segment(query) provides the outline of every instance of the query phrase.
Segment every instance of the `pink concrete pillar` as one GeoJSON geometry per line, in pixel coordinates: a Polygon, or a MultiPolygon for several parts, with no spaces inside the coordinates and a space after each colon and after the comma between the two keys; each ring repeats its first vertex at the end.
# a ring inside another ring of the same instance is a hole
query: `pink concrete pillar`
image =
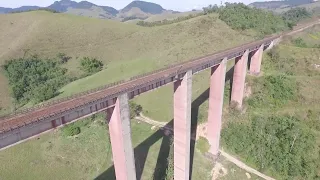
{"type": "Polygon", "coordinates": [[[237,108],[241,109],[244,95],[245,79],[247,70],[247,66],[248,58],[249,51],[248,50],[241,56],[236,58],[235,61],[234,71],[232,87],[231,100],[232,103],[237,103],[237,108]]]}
{"type": "Polygon", "coordinates": [[[115,107],[107,109],[107,114],[109,125],[110,140],[111,140],[113,158],[116,176],[117,180],[136,180],[136,175],[134,157],[134,153],[131,140],[130,112],[128,102],[128,94],[123,94],[118,97],[116,101],[115,107]]]}
{"type": "Polygon", "coordinates": [[[261,74],[260,73],[262,58],[264,47],[264,45],[261,45],[260,48],[255,51],[251,58],[250,70],[250,74],[257,75],[261,74]]]}
{"type": "Polygon", "coordinates": [[[190,148],[191,126],[191,109],[192,87],[192,71],[188,71],[184,76],[182,80],[177,80],[179,81],[174,82],[174,180],[189,180],[190,167],[190,148]]]}
{"type": "Polygon", "coordinates": [[[222,113],[223,103],[224,91],[225,83],[226,67],[226,63],[227,59],[226,58],[221,62],[222,63],[211,68],[210,89],[209,96],[209,100],[208,121],[208,140],[210,145],[210,149],[209,152],[216,156],[218,155],[219,151],[220,134],[222,121],[222,113]]]}

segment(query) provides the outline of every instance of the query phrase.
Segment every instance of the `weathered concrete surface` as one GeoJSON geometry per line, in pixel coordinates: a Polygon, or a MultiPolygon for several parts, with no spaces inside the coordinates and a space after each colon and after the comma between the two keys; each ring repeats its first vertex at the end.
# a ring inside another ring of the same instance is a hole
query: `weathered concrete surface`
{"type": "Polygon", "coordinates": [[[261,45],[260,48],[253,52],[252,53],[250,68],[250,74],[255,75],[259,75],[261,70],[261,65],[263,53],[264,47],[264,45],[261,45]]]}
{"type": "Polygon", "coordinates": [[[136,180],[136,175],[134,159],[134,155],[131,138],[130,111],[128,101],[128,94],[123,94],[118,97],[116,101],[115,107],[107,109],[107,118],[109,125],[110,138],[112,146],[112,151],[115,170],[117,180],[136,180]]]}
{"type": "Polygon", "coordinates": [[[233,77],[232,90],[231,99],[231,103],[235,103],[237,104],[237,108],[241,109],[244,95],[245,79],[246,78],[247,66],[249,51],[247,50],[243,55],[235,59],[234,73],[233,77]]]}
{"type": "Polygon", "coordinates": [[[191,109],[192,87],[192,71],[188,71],[184,76],[182,80],[177,80],[179,81],[174,82],[174,180],[189,180],[190,166],[190,147],[191,125],[191,109]]]}
{"type": "Polygon", "coordinates": [[[219,152],[220,132],[221,131],[222,117],[223,98],[224,96],[225,79],[226,71],[226,63],[227,59],[224,59],[222,63],[218,65],[211,68],[210,86],[209,97],[208,123],[208,140],[210,145],[210,149],[209,152],[216,156],[219,152]]]}

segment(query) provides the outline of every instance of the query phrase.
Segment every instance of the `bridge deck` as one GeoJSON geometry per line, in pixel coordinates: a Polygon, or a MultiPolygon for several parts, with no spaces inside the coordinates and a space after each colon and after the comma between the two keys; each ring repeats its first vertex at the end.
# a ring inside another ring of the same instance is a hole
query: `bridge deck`
{"type": "MultiPolygon", "coordinates": [[[[128,81],[118,84],[114,86],[103,89],[98,90],[94,92],[83,93],[70,99],[56,101],[55,103],[51,103],[47,105],[42,106],[29,109],[21,113],[17,113],[0,119],[0,133],[12,130],[28,124],[43,120],[49,117],[55,116],[64,112],[73,110],[73,109],[104,98],[113,98],[113,95],[132,92],[137,88],[142,85],[155,80],[175,74],[179,75],[179,74],[198,67],[205,63],[209,61],[213,62],[220,63],[223,58],[227,57],[229,60],[242,55],[245,50],[253,51],[260,47],[263,44],[268,45],[274,40],[280,37],[282,35],[274,35],[276,36],[271,36],[264,39],[249,43],[236,47],[220,52],[210,55],[188,61],[180,64],[174,65],[165,69],[134,78],[128,81]]],[[[299,31],[306,28],[306,25],[295,29],[294,32],[299,31]]],[[[284,35],[292,33],[292,31],[281,34],[284,35]]],[[[309,27],[317,23],[311,23],[308,27],[309,27]]],[[[203,70],[210,67],[207,67],[200,70],[203,70]]]]}

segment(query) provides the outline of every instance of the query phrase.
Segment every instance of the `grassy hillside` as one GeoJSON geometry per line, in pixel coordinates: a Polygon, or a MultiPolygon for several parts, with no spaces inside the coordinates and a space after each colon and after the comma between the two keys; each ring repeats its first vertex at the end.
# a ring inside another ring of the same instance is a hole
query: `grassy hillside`
{"type": "MultiPolygon", "coordinates": [[[[297,6],[296,7],[306,8],[307,10],[311,12],[316,11],[317,14],[320,14],[320,2],[313,2],[315,3],[310,3],[297,6]]],[[[291,9],[290,7],[286,8],[278,8],[274,9],[275,12],[280,13],[287,11],[291,9]]]]}
{"type": "MultiPolygon", "coordinates": [[[[141,27],[131,24],[126,24],[118,22],[61,14],[54,14],[46,12],[30,12],[26,13],[3,15],[0,16],[0,37],[2,40],[0,43],[0,64],[11,58],[22,57],[26,51],[30,54],[36,53],[42,56],[48,57],[55,56],[60,52],[65,53],[73,58],[66,65],[70,73],[75,75],[79,74],[79,57],[88,56],[97,58],[106,64],[105,69],[99,73],[74,82],[68,85],[62,89],[60,97],[83,91],[115,81],[160,68],[166,65],[179,62],[234,46],[253,40],[253,37],[241,34],[231,29],[214,14],[195,18],[182,22],[164,26],[149,28],[141,27]]],[[[3,97],[8,97],[8,87],[4,85],[0,87],[0,92],[3,97]]],[[[0,105],[8,110],[9,98],[5,103],[0,105]]]]}
{"type": "Polygon", "coordinates": [[[144,21],[148,22],[161,21],[167,19],[167,20],[171,20],[176,19],[176,18],[185,16],[192,15],[202,12],[203,11],[187,11],[189,12],[173,13],[171,12],[159,14],[160,15],[153,15],[144,20],[144,21]]]}

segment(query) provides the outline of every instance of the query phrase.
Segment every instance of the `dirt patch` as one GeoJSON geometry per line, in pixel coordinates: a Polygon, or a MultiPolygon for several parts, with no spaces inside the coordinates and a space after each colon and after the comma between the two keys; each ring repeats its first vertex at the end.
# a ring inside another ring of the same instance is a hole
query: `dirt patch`
{"type": "Polygon", "coordinates": [[[228,174],[228,170],[225,168],[224,168],[222,164],[217,162],[211,172],[212,176],[212,180],[215,180],[224,176],[228,174]]]}
{"type": "MultiPolygon", "coordinates": [[[[199,125],[198,125],[197,129],[196,140],[197,140],[201,137],[207,138],[207,131],[208,123],[204,123],[199,125]]],[[[194,135],[192,136],[193,138],[194,140],[194,135]]]]}
{"type": "Polygon", "coordinates": [[[252,89],[250,85],[247,83],[245,83],[245,88],[244,97],[246,98],[250,97],[252,93],[252,89]]]}

